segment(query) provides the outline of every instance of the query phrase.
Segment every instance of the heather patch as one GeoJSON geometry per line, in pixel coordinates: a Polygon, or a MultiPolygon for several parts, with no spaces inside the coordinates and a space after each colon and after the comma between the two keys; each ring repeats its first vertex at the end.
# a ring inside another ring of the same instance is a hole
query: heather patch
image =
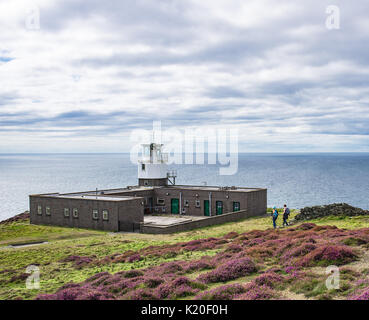
{"type": "Polygon", "coordinates": [[[360,291],[359,293],[356,293],[350,296],[349,295],[349,300],[369,300],[369,287],[365,289],[360,291]]]}
{"type": "Polygon", "coordinates": [[[151,277],[153,278],[148,278],[144,280],[145,285],[149,288],[155,288],[157,287],[164,282],[163,278],[155,277],[151,277]]]}
{"type": "Polygon", "coordinates": [[[185,277],[180,277],[176,279],[162,284],[156,289],[155,293],[159,299],[165,299],[167,298],[172,299],[181,298],[194,295],[200,291],[206,288],[206,286],[196,281],[193,281],[185,277]]]}
{"type": "Polygon", "coordinates": [[[312,266],[316,265],[323,266],[327,266],[332,264],[337,265],[343,265],[351,262],[357,259],[357,256],[352,249],[346,246],[334,245],[325,245],[317,248],[305,256],[306,257],[301,258],[298,264],[302,266],[312,266]]]}
{"type": "Polygon", "coordinates": [[[293,264],[295,259],[306,255],[315,250],[318,247],[314,244],[310,243],[306,243],[299,246],[290,248],[289,250],[284,250],[284,254],[282,255],[280,259],[281,263],[285,265],[289,265],[293,264]]]}
{"type": "Polygon", "coordinates": [[[29,276],[29,274],[25,273],[19,273],[21,274],[13,275],[9,281],[9,283],[11,283],[24,282],[29,276]]]}
{"type": "MultiPolygon", "coordinates": [[[[217,232],[212,233],[210,228],[186,234],[156,237],[159,241],[153,241],[151,246],[147,246],[149,235],[103,235],[89,239],[65,240],[60,245],[56,243],[27,249],[7,250],[0,252],[0,263],[4,270],[12,269],[12,273],[0,271],[0,282],[3,288],[1,297],[12,299],[20,297],[28,299],[36,297],[37,291],[22,289],[24,282],[21,275],[29,264],[38,264],[42,272],[40,293],[49,292],[53,294],[38,298],[69,299],[98,299],[103,298],[114,299],[170,299],[191,298],[216,289],[207,290],[207,283],[217,286],[228,281],[242,286],[243,277],[251,275],[255,272],[233,272],[230,277],[225,268],[222,276],[222,267],[230,262],[247,258],[253,261],[256,270],[264,270],[251,282],[256,285],[268,288],[273,292],[267,292],[266,299],[280,299],[280,295],[275,296],[273,290],[286,289],[319,299],[344,298],[350,294],[360,295],[367,285],[356,286],[355,280],[365,275],[361,263],[353,265],[351,270],[341,269],[341,289],[333,292],[325,290],[326,275],[318,276],[317,270],[310,267],[337,263],[324,259],[330,255],[326,252],[316,257],[311,254],[330,246],[348,248],[359,258],[368,245],[369,229],[347,230],[313,224],[280,229],[276,231],[271,229],[245,232],[251,228],[248,224],[242,224],[243,228],[234,228],[235,224],[231,223],[219,233],[220,227],[216,227],[217,232]],[[182,278],[187,276],[200,281],[186,282],[182,278]],[[12,276],[20,276],[14,278],[15,282],[10,282],[12,276]],[[308,256],[310,262],[302,263],[308,256]],[[200,280],[209,277],[209,282],[200,280]],[[180,279],[178,284],[174,285],[176,279],[180,279]],[[124,239],[129,238],[133,240],[129,242],[124,239]],[[362,246],[357,251],[355,246],[362,246]],[[211,279],[210,274],[216,277],[211,279]],[[60,287],[64,283],[68,284],[60,287]]],[[[248,292],[243,292],[224,299],[235,299],[248,292]]],[[[350,261],[350,256],[343,255],[343,259],[339,256],[339,261],[350,261]]],[[[270,227],[270,217],[267,222],[266,227],[270,227]]],[[[339,222],[347,224],[349,220],[339,222]]],[[[257,222],[264,221],[262,217],[257,222]]]]}
{"type": "Polygon", "coordinates": [[[219,266],[214,270],[204,274],[200,275],[198,279],[203,282],[208,283],[224,282],[228,281],[249,275],[257,271],[255,263],[248,257],[230,260],[223,264],[219,266]]]}
{"type": "Polygon", "coordinates": [[[269,271],[269,272],[263,274],[259,276],[253,280],[256,285],[261,286],[265,286],[273,289],[274,288],[278,285],[280,285],[283,281],[283,277],[280,275],[276,273],[272,272],[269,271]]]}
{"type": "Polygon", "coordinates": [[[157,300],[159,299],[157,295],[151,290],[142,288],[140,288],[134,290],[125,296],[125,299],[130,300],[157,300]]]}
{"type": "Polygon", "coordinates": [[[222,238],[229,239],[233,239],[238,237],[240,235],[236,232],[229,232],[228,234],[224,235],[224,237],[222,238]]]}
{"type": "Polygon", "coordinates": [[[134,278],[142,276],[144,274],[143,271],[139,270],[130,270],[123,273],[123,274],[125,278],[134,278]]]}
{"type": "Polygon", "coordinates": [[[357,236],[348,236],[350,237],[345,237],[342,241],[342,242],[344,245],[353,246],[358,246],[367,244],[369,241],[368,239],[363,237],[357,236]]]}
{"type": "Polygon", "coordinates": [[[225,250],[225,252],[236,253],[242,251],[243,249],[240,245],[236,244],[235,244],[231,243],[233,244],[228,245],[225,250]]]}
{"type": "Polygon", "coordinates": [[[213,269],[215,268],[215,266],[208,257],[203,257],[203,258],[197,261],[192,261],[188,262],[185,268],[185,272],[187,273],[191,273],[196,271],[200,271],[204,270],[213,269]]]}
{"type": "Polygon", "coordinates": [[[95,289],[88,286],[79,287],[74,286],[67,288],[58,290],[55,294],[46,295],[42,294],[37,297],[36,300],[108,300],[113,299],[113,295],[108,293],[101,290],[95,289]]]}
{"type": "Polygon", "coordinates": [[[360,279],[356,281],[355,281],[354,285],[355,287],[354,288],[348,297],[349,300],[369,300],[369,279],[367,278],[363,278],[365,279],[360,279]]]}
{"type": "Polygon", "coordinates": [[[303,294],[307,297],[314,297],[326,294],[328,290],[325,283],[326,278],[322,276],[311,273],[300,272],[298,271],[289,275],[288,280],[291,285],[291,291],[301,294],[303,294]]]}
{"type": "Polygon", "coordinates": [[[84,256],[72,255],[60,260],[60,262],[72,262],[74,267],[77,269],[81,269],[86,266],[91,264],[94,260],[97,257],[95,256],[88,257],[84,256]]]}
{"type": "Polygon", "coordinates": [[[229,284],[231,285],[226,285],[218,287],[208,291],[205,291],[197,295],[194,299],[201,300],[232,300],[239,295],[245,292],[246,292],[245,286],[244,286],[240,284],[229,284]]]}
{"type": "Polygon", "coordinates": [[[254,284],[256,283],[252,283],[248,285],[246,285],[246,289],[245,287],[246,292],[237,297],[237,300],[276,300],[284,298],[274,290],[269,287],[265,285],[261,286],[254,284]]]}

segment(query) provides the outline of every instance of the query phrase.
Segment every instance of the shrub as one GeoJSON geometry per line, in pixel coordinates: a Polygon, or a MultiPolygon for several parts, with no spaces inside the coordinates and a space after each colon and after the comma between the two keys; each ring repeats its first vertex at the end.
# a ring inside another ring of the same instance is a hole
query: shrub
{"type": "Polygon", "coordinates": [[[144,282],[147,286],[147,287],[151,288],[155,288],[159,286],[160,284],[164,282],[165,281],[161,278],[157,277],[153,278],[149,278],[144,280],[144,282]]]}
{"type": "Polygon", "coordinates": [[[248,285],[247,285],[245,289],[246,291],[245,293],[237,297],[237,300],[265,300],[278,299],[278,293],[273,290],[267,286],[266,285],[262,286],[254,285],[256,284],[252,283],[248,285]]]}
{"type": "Polygon", "coordinates": [[[225,252],[236,253],[242,251],[243,249],[240,245],[236,244],[230,244],[230,246],[229,244],[225,250],[225,252]]]}
{"type": "Polygon", "coordinates": [[[355,237],[351,236],[342,240],[342,242],[344,245],[353,246],[358,246],[363,245],[369,242],[365,239],[361,237],[355,237]]]}
{"type": "Polygon", "coordinates": [[[266,286],[270,288],[274,288],[275,287],[277,283],[281,283],[283,279],[283,277],[277,274],[272,272],[268,272],[261,275],[254,279],[254,283],[260,286],[266,286]]]}
{"type": "Polygon", "coordinates": [[[223,238],[228,239],[233,239],[238,237],[240,235],[236,232],[231,232],[225,235],[224,236],[223,238]]]}
{"type": "Polygon", "coordinates": [[[358,293],[354,294],[353,293],[350,297],[349,295],[349,300],[369,300],[369,288],[367,288],[363,290],[358,293]]]}
{"type": "Polygon", "coordinates": [[[299,265],[306,266],[312,266],[316,265],[327,266],[331,264],[340,265],[346,264],[355,260],[356,260],[357,256],[352,250],[352,249],[346,246],[332,245],[325,245],[315,249],[299,261],[299,265]]]}
{"type": "Polygon", "coordinates": [[[74,266],[76,269],[80,269],[92,263],[96,257],[96,256],[89,257],[85,256],[83,256],[71,255],[59,261],[62,262],[72,262],[74,266]]]}
{"type": "Polygon", "coordinates": [[[200,289],[204,289],[205,287],[203,284],[193,281],[185,277],[179,277],[169,282],[163,283],[156,288],[155,295],[160,299],[170,298],[173,299],[183,297],[196,294],[200,289]]]}
{"type": "Polygon", "coordinates": [[[157,300],[158,298],[152,290],[148,289],[139,288],[129,293],[125,296],[126,299],[133,300],[157,300]]]}
{"type": "Polygon", "coordinates": [[[191,261],[185,269],[186,272],[200,271],[202,270],[211,269],[215,268],[215,266],[209,262],[202,259],[202,260],[195,261],[191,261]]]}
{"type": "Polygon", "coordinates": [[[214,270],[205,274],[199,276],[199,280],[206,283],[225,282],[231,280],[248,275],[256,271],[256,267],[253,261],[247,257],[231,260],[219,266],[214,270]]]}
{"type": "Polygon", "coordinates": [[[239,284],[231,284],[229,285],[221,286],[211,290],[203,292],[196,296],[194,299],[203,300],[232,300],[237,296],[245,292],[245,287],[239,284]]]}
{"type": "Polygon", "coordinates": [[[160,272],[163,274],[170,274],[174,273],[174,274],[182,271],[183,269],[181,262],[177,261],[175,262],[171,262],[160,265],[160,272]]]}
{"type": "Polygon", "coordinates": [[[20,274],[12,276],[10,280],[9,281],[9,282],[13,282],[15,283],[25,281],[29,276],[29,274],[25,273],[20,273],[20,274]]]}
{"type": "Polygon", "coordinates": [[[141,256],[139,255],[141,254],[135,254],[128,257],[128,262],[130,263],[142,260],[141,256]]]}
{"type": "Polygon", "coordinates": [[[127,278],[134,278],[138,277],[143,276],[144,273],[142,271],[138,270],[129,270],[124,273],[124,277],[127,278]]]}
{"type": "Polygon", "coordinates": [[[304,230],[304,231],[312,229],[315,227],[316,227],[316,225],[312,223],[304,223],[294,229],[299,230],[304,230]]]}

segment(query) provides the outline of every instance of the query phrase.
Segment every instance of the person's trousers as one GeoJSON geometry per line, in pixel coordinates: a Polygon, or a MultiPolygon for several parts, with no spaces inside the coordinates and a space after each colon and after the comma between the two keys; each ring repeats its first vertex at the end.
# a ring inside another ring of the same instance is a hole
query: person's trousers
{"type": "Polygon", "coordinates": [[[288,226],[289,225],[287,221],[287,218],[283,218],[283,226],[287,225],[288,226]]]}
{"type": "Polygon", "coordinates": [[[273,227],[276,228],[276,219],[273,219],[273,227]]]}

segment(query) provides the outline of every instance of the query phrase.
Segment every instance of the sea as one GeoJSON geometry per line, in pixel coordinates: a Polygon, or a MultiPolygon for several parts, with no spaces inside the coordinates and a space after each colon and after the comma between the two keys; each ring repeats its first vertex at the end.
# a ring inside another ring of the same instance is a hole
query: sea
{"type": "MultiPolygon", "coordinates": [[[[261,153],[257,154],[241,153],[238,157],[238,169],[234,175],[220,175],[221,164],[209,164],[205,156],[205,164],[181,164],[170,165],[169,169],[177,170],[176,184],[186,184],[216,186],[236,186],[268,188],[268,207],[276,206],[280,207],[286,204],[291,208],[301,208],[307,206],[320,205],[344,202],[365,209],[369,209],[369,153],[347,153],[271,154],[261,153]]],[[[86,191],[100,189],[118,188],[137,184],[137,165],[131,162],[129,154],[0,154],[0,221],[21,213],[29,209],[29,195],[42,193],[86,191]]]]}

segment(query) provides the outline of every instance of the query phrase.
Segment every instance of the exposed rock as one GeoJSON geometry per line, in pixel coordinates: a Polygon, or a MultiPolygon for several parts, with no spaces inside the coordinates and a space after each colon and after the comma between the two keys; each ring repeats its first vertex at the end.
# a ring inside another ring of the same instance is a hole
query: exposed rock
{"type": "Polygon", "coordinates": [[[4,224],[13,223],[13,222],[26,220],[30,218],[29,212],[28,211],[25,211],[25,212],[14,216],[8,219],[1,221],[0,224],[4,224]]]}
{"type": "Polygon", "coordinates": [[[345,203],[338,204],[333,204],[321,206],[306,207],[300,210],[300,212],[295,218],[295,220],[308,220],[330,216],[350,216],[369,215],[369,211],[354,207],[349,205],[345,203]]]}

